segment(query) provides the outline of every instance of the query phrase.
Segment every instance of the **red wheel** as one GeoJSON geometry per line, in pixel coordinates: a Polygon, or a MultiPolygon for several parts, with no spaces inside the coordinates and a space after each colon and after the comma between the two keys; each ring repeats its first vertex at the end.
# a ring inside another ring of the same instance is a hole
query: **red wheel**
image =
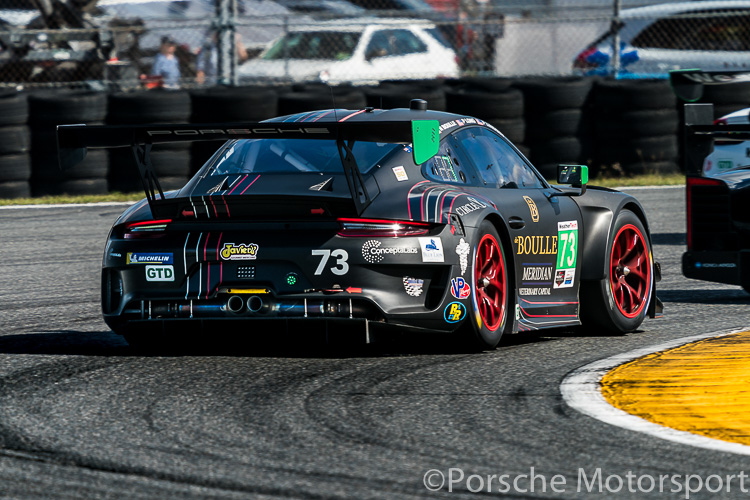
{"type": "Polygon", "coordinates": [[[505,317],[506,299],[507,288],[504,257],[499,244],[492,234],[485,234],[478,243],[475,271],[475,299],[480,316],[486,328],[491,331],[496,331],[501,325],[505,317]]]}
{"type": "Polygon", "coordinates": [[[627,318],[634,318],[641,314],[650,296],[651,272],[650,258],[647,243],[639,228],[631,224],[627,224],[620,228],[614,239],[610,259],[610,283],[615,303],[621,313],[627,318]]]}
{"type": "Polygon", "coordinates": [[[580,312],[583,325],[593,331],[605,330],[618,333],[631,332],[637,329],[645,318],[653,292],[653,263],[651,245],[642,222],[634,213],[628,210],[622,210],[617,216],[610,232],[605,257],[606,276],[600,281],[582,281],[580,292],[580,312]]]}
{"type": "Polygon", "coordinates": [[[492,349],[499,343],[508,323],[509,298],[511,294],[508,288],[508,268],[502,242],[496,228],[488,221],[484,221],[480,226],[473,240],[472,258],[472,269],[471,273],[473,290],[471,297],[471,314],[467,322],[461,330],[473,348],[486,349],[492,349]]]}

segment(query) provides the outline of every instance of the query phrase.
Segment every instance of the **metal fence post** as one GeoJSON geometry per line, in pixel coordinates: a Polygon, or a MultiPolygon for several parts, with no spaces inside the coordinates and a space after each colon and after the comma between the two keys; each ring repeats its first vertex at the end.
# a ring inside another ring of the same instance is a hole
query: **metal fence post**
{"type": "Polygon", "coordinates": [[[612,74],[616,79],[620,69],[620,45],[621,41],[620,34],[621,23],[620,18],[621,4],[621,0],[614,0],[614,13],[612,22],[613,40],[612,74]]]}
{"type": "Polygon", "coordinates": [[[235,23],[237,15],[237,7],[236,0],[217,0],[216,7],[218,20],[217,39],[218,60],[217,75],[217,83],[221,85],[234,86],[238,85],[236,68],[238,63],[237,59],[236,40],[236,30],[235,23]]]}

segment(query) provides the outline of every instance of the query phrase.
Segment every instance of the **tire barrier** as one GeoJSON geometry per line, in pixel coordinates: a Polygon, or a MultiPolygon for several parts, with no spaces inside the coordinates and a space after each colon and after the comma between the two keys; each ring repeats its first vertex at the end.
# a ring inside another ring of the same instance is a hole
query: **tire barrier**
{"type": "Polygon", "coordinates": [[[512,86],[523,93],[525,106],[524,119],[526,126],[525,142],[530,150],[530,159],[545,178],[555,180],[557,175],[557,165],[567,163],[577,164],[586,163],[588,154],[584,145],[589,129],[587,125],[587,115],[584,111],[589,98],[592,80],[578,77],[553,78],[521,80],[512,86]]]}
{"type": "MultiPolygon", "coordinates": [[[[191,104],[191,122],[196,123],[261,121],[278,115],[278,93],[275,87],[255,87],[225,88],[220,87],[202,91],[195,91],[190,94],[191,104]]],[[[190,174],[196,173],[220,146],[223,141],[192,142],[190,157],[190,174]]],[[[284,90],[290,91],[290,87],[284,90]]]]}
{"type": "MultiPolygon", "coordinates": [[[[276,116],[332,108],[360,109],[366,106],[381,108],[408,107],[411,98],[427,99],[429,109],[479,117],[502,131],[548,178],[554,178],[558,162],[589,163],[593,178],[600,169],[613,174],[665,173],[678,171],[680,114],[682,104],[675,99],[666,80],[614,81],[573,77],[517,80],[471,77],[445,80],[384,81],[375,87],[329,86],[320,83],[232,88],[215,88],[191,92],[158,90],[109,94],[76,90],[21,92],[0,92],[0,199],[48,194],[89,194],[116,191],[140,192],[142,188],[129,150],[91,150],[83,163],[63,173],[57,168],[55,125],[66,123],[108,124],[241,122],[259,121],[276,116]]],[[[156,145],[153,154],[155,168],[165,189],[178,189],[217,148],[219,143],[156,145]]],[[[714,102],[717,117],[747,107],[750,100],[750,83],[733,86],[706,86],[700,102],[714,102]]]]}
{"type": "MultiPolygon", "coordinates": [[[[106,124],[121,124],[187,123],[191,115],[191,95],[185,91],[151,90],[128,93],[109,94],[106,124]]],[[[152,163],[164,191],[181,188],[189,178],[190,170],[190,143],[168,145],[156,145],[151,152],[152,163]]],[[[143,189],[130,148],[115,148],[107,151],[109,157],[108,182],[108,191],[131,192],[138,192],[143,189]]]]}
{"type": "Polygon", "coordinates": [[[107,110],[107,95],[101,92],[81,91],[44,91],[30,94],[28,98],[31,145],[31,192],[35,196],[71,194],[75,195],[104,194],[108,192],[106,180],[107,169],[106,154],[101,151],[90,151],[84,161],[74,168],[64,171],[59,170],[56,147],[56,126],[62,124],[101,124],[104,120],[107,110]]]}
{"type": "Polygon", "coordinates": [[[29,128],[26,124],[28,120],[28,102],[26,93],[12,91],[0,93],[0,198],[9,198],[28,197],[31,193],[29,181],[31,177],[31,163],[30,159],[31,137],[29,128]]]}
{"type": "Polygon", "coordinates": [[[409,108],[411,99],[422,99],[428,102],[428,110],[439,111],[446,111],[447,107],[446,100],[445,91],[439,81],[434,81],[437,82],[433,84],[423,83],[383,83],[376,87],[364,88],[367,106],[379,109],[409,108]]]}
{"type": "Polygon", "coordinates": [[[333,87],[327,87],[315,85],[301,87],[305,90],[282,93],[278,98],[278,112],[281,116],[307,112],[322,109],[330,109],[334,107],[340,109],[361,109],[367,106],[365,95],[361,88],[347,86],[333,87]]]}
{"type": "Polygon", "coordinates": [[[679,171],[679,144],[678,140],[679,116],[676,106],[677,100],[666,80],[617,81],[602,80],[595,82],[592,92],[594,107],[594,127],[593,132],[594,144],[592,164],[594,174],[601,172],[630,175],[675,173],[679,171]]]}
{"type": "Polygon", "coordinates": [[[473,78],[452,86],[445,92],[447,109],[449,112],[477,117],[493,125],[520,148],[525,142],[527,128],[524,120],[524,102],[523,95],[519,90],[511,88],[504,79],[489,79],[481,84],[479,79],[473,78]]]}

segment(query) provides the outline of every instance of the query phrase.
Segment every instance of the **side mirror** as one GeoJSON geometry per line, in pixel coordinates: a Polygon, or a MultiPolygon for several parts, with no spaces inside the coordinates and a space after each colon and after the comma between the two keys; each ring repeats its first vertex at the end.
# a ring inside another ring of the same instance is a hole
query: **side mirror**
{"type": "Polygon", "coordinates": [[[575,188],[580,188],[580,192],[563,192],[551,193],[549,197],[560,196],[582,196],[586,191],[586,186],[588,182],[588,167],[584,165],[558,165],[558,171],[557,180],[559,184],[567,184],[575,188]]]}

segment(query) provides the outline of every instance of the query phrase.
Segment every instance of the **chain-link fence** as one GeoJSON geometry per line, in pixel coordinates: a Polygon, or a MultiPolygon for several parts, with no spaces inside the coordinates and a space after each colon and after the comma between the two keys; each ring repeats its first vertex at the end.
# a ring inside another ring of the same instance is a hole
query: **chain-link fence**
{"type": "Polygon", "coordinates": [[[619,0],[530,0],[525,2],[497,0],[211,0],[6,0],[0,2],[0,83],[4,86],[80,86],[123,89],[160,87],[184,87],[306,81],[372,83],[383,80],[448,78],[468,75],[512,77],[534,75],[615,74],[621,77],[663,77],[673,68],[741,69],[750,67],[750,1],[671,3],[624,9],[619,0]]]}

